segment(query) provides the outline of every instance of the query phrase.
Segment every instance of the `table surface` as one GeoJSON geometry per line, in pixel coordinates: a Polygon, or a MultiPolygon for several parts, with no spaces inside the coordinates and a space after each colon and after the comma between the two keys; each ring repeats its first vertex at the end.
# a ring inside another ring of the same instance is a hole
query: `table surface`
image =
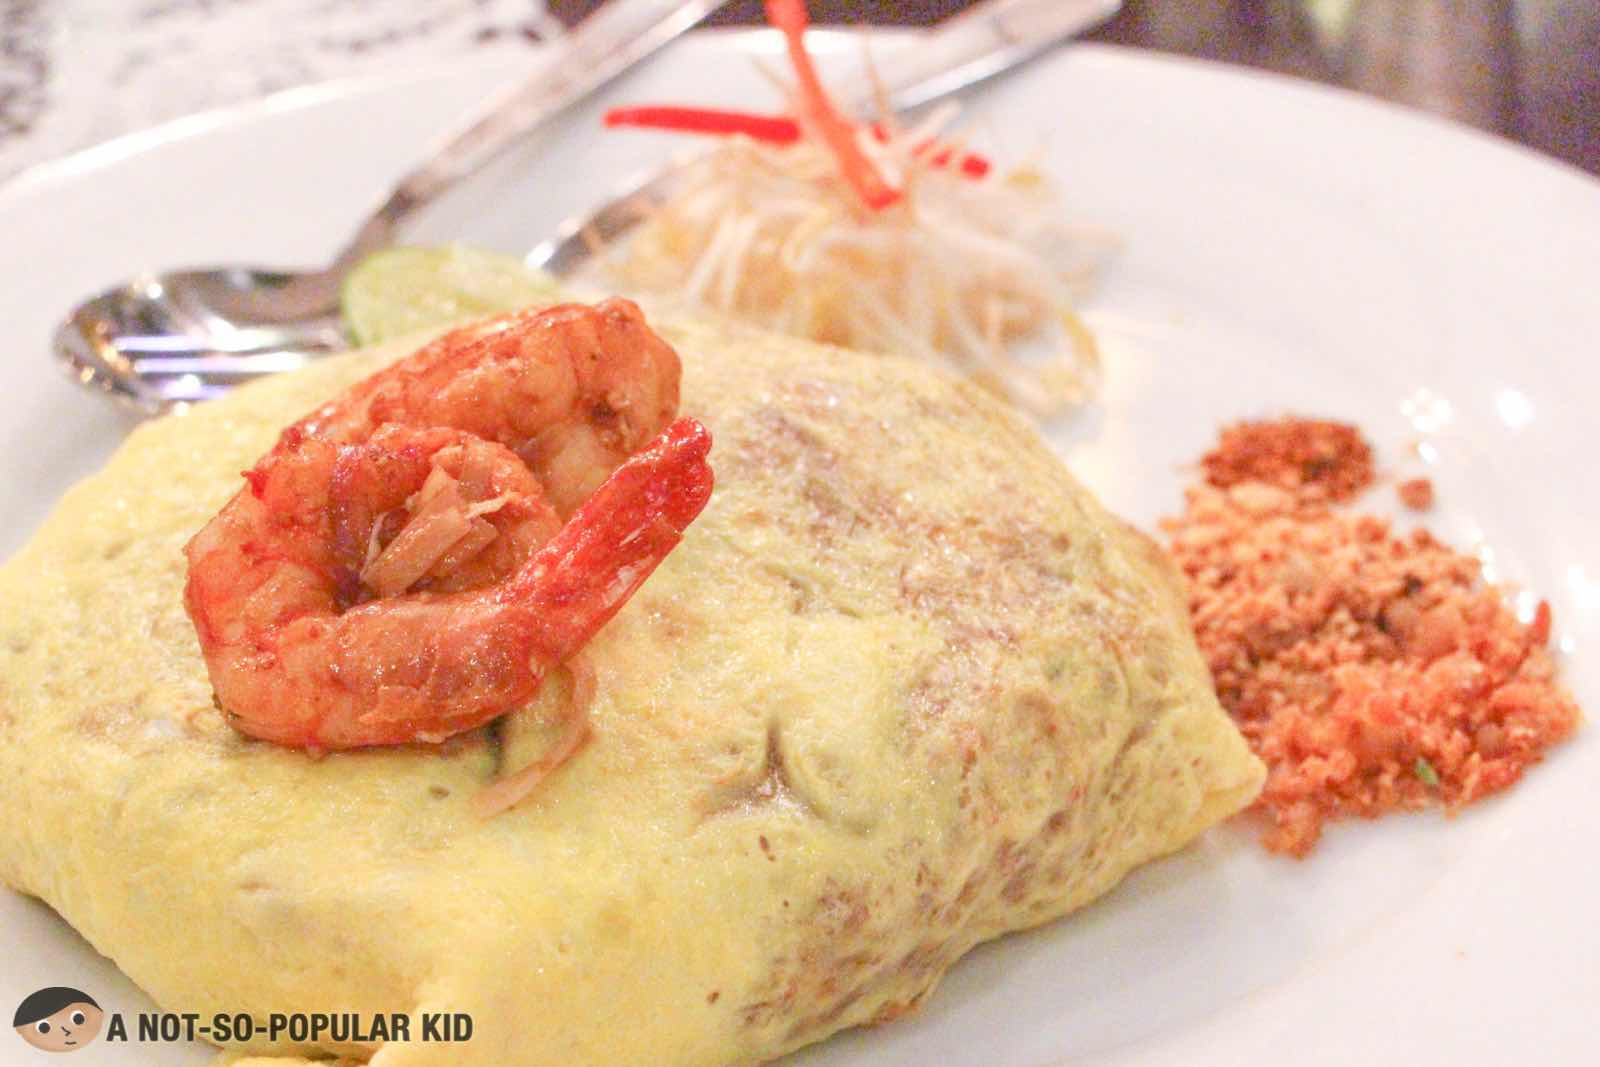
{"type": "MultiPolygon", "coordinates": [[[[365,76],[452,61],[463,55],[521,49],[583,16],[595,0],[552,0],[548,7],[526,0],[227,0],[0,0],[0,178],[90,144],[184,114],[336,77],[365,76]]],[[[1600,175],[1600,0],[1127,0],[1121,15],[1091,35],[1092,39],[1245,65],[1348,87],[1459,120],[1524,143],[1600,175]]],[[[911,2],[811,0],[817,22],[923,24],[959,11],[967,0],[911,2]]],[[[760,0],[735,0],[712,18],[719,25],[760,21],[760,0]]]]}

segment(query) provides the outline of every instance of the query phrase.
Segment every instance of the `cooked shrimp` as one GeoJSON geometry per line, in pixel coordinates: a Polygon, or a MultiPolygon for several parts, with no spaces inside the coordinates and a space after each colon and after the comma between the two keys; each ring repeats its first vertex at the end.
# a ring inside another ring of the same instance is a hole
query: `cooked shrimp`
{"type": "MultiPolygon", "coordinates": [[[[672,425],[656,442],[626,461],[547,543],[495,585],[452,592],[407,592],[352,605],[352,585],[329,532],[334,511],[334,468],[349,453],[313,437],[275,459],[189,544],[190,576],[184,600],[198,631],[219,704],[242,733],[283,744],[324,750],[441,739],[483,724],[532,698],[548,669],[574,654],[620,608],[673,547],[710,496],[709,435],[699,423],[686,418],[672,425]]],[[[406,451],[426,451],[451,431],[406,430],[375,437],[367,452],[384,447],[383,466],[412,473],[395,491],[421,489],[427,477],[406,451]]]]}
{"type": "Polygon", "coordinates": [[[385,422],[425,427],[449,426],[510,448],[535,472],[560,516],[569,516],[624,459],[659,434],[677,413],[681,367],[676,352],[650,329],[637,305],[624,299],[609,299],[595,306],[569,305],[516,312],[448,333],[387,370],[379,372],[285,431],[285,439],[314,436],[342,443],[365,440],[385,422]]]}
{"type": "MultiPolygon", "coordinates": [[[[479,587],[504,578],[554,535],[562,524],[530,469],[503,446],[448,429],[421,431],[389,424],[378,429],[369,441],[340,448],[329,475],[331,539],[329,565],[355,571],[360,583],[350,599],[390,596],[411,589],[454,591],[479,587]]],[[[318,442],[302,448],[325,450],[333,446],[318,442]]],[[[296,480],[313,475],[313,462],[296,480]]]]}
{"type": "Polygon", "coordinates": [[[198,633],[219,706],[243,733],[284,744],[329,749],[441,739],[491,720],[531,699],[549,668],[571,657],[610,619],[679,540],[710,495],[709,434],[693,419],[680,420],[645,444],[676,410],[679,365],[675,353],[650,331],[633,305],[613,300],[597,309],[567,307],[510,316],[449,335],[359,385],[290,429],[246,477],[247,485],[189,542],[185,604],[198,633]],[[532,391],[541,382],[557,393],[558,404],[532,391]]]}

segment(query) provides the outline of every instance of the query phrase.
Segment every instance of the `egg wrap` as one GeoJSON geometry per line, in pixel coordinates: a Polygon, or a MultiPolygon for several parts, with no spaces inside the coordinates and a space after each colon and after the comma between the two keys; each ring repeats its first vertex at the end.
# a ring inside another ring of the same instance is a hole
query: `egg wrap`
{"type": "Polygon", "coordinates": [[[0,577],[0,881],[47,902],[168,1010],[200,1012],[469,1013],[472,1040],[312,1047],[256,1044],[246,1051],[271,1058],[336,1053],[388,1067],[721,1066],[761,1063],[849,1026],[890,1019],[920,1004],[959,956],[985,939],[1056,919],[1104,894],[1135,866],[1175,850],[1255,798],[1264,772],[1214,698],[1174,571],[1151,540],[1103,510],[1031,427],[977,387],[907,360],[856,353],[680,316],[655,324],[684,359],[683,410],[711,428],[717,490],[681,544],[585,651],[596,675],[592,740],[517,809],[483,820],[468,805],[486,784],[535,760],[560,733],[570,678],[557,669],[531,706],[447,743],[311,755],[239,736],[220,715],[182,598],[185,542],[226,501],[281,428],[371,371],[416,349],[416,340],[329,359],[136,429],[104,469],[76,486],[0,577]]]}

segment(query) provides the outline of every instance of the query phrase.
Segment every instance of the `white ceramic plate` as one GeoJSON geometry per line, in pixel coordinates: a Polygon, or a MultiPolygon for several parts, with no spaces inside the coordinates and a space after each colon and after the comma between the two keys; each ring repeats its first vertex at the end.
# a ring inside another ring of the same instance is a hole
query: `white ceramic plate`
{"type": "MultiPolygon", "coordinates": [[[[973,101],[977,141],[1002,159],[1037,150],[1066,184],[1075,217],[1113,227],[1127,242],[1092,307],[1110,375],[1101,403],[1056,433],[1074,469],[1114,507],[1147,526],[1179,505],[1182,471],[1228,418],[1290,409],[1358,420],[1394,469],[1429,473],[1441,491],[1436,530],[1485,554],[1496,574],[1550,599],[1568,681],[1589,708],[1600,706],[1600,669],[1589,659],[1600,632],[1600,464],[1594,460],[1592,399],[1600,388],[1600,183],[1502,142],[1380,104],[1283,80],[1100,47],[1077,47],[1052,57],[973,101]],[[1432,462],[1408,458],[1420,438],[1432,462]]],[[[1600,1061],[1600,925],[1597,921],[1600,757],[1592,726],[1510,793],[1450,820],[1430,815],[1337,825],[1304,863],[1266,856],[1247,827],[1225,826],[1182,855],[1139,871],[1109,897],[1070,920],[981,949],[960,964],[919,1015],[886,1028],[841,1036],[793,1060],[808,1067],[950,1064],[1019,1067],[1053,1064],[1592,1063],[1600,1061]]],[[[51,325],[76,299],[145,268],[229,261],[320,263],[375,194],[465,107],[517,72],[503,62],[386,83],[309,91],[143,134],[29,174],[0,191],[0,495],[7,507],[0,549],[14,549],[73,480],[102,462],[132,421],[64,381],[47,356],[51,325]]],[[[600,131],[600,103],[585,107],[425,221],[422,239],[461,238],[519,252],[616,182],[682,146],[671,138],[600,131]]],[[[0,1010],[40,985],[74,984],[122,1013],[150,1009],[148,1001],[44,906],[0,892],[0,1010]]],[[[607,94],[606,100],[748,101],[767,97],[747,58],[775,43],[757,32],[693,36],[607,94]]],[[[204,1050],[99,1043],[74,1063],[204,1062],[204,1050]]],[[[849,38],[823,37],[831,63],[854,58],[849,38]]],[[[34,1053],[0,1037],[0,1063],[34,1053]]]]}

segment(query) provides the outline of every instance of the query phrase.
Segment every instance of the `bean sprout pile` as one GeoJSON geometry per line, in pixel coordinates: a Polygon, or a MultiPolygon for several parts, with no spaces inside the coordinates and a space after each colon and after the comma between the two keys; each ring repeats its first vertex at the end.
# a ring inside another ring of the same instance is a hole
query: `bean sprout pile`
{"type": "Polygon", "coordinates": [[[1062,224],[1059,195],[1049,178],[1032,165],[1002,171],[961,143],[953,131],[960,109],[953,102],[932,110],[913,125],[853,122],[840,114],[822,88],[802,43],[807,18],[802,0],[768,0],[769,20],[786,35],[795,75],[786,112],[771,115],[681,107],[625,107],[606,116],[608,125],[674,130],[721,137],[717,148],[694,162],[679,191],[644,220],[630,241],[606,250],[605,268],[621,285],[682,295],[695,303],[778,331],[861,349],[915,356],[953,368],[1042,418],[1055,415],[1088,398],[1098,373],[1098,346],[1076,309],[1113,242],[1103,234],[1062,224]]]}

